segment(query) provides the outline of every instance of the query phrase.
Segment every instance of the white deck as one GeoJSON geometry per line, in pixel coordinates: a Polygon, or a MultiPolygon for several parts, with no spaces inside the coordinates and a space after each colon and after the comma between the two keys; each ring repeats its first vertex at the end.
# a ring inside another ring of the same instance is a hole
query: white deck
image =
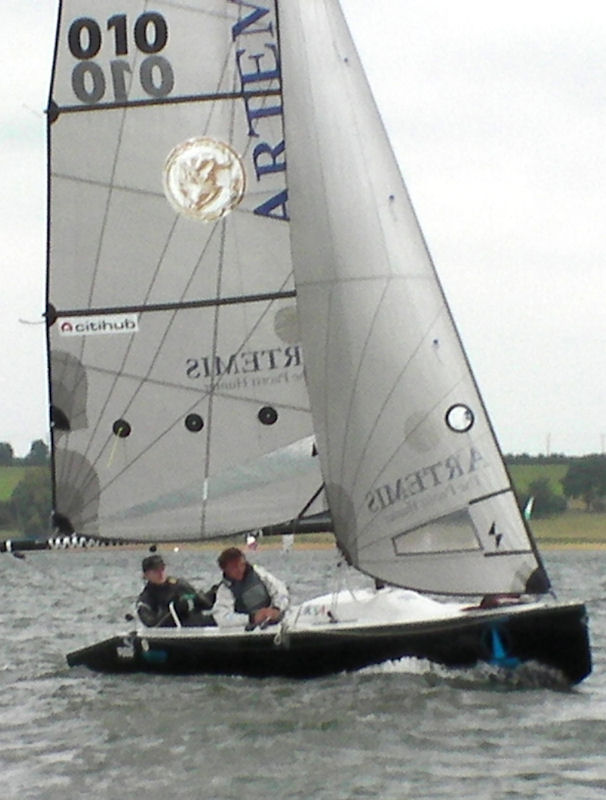
{"type": "MultiPolygon", "coordinates": [[[[291,634],[299,632],[317,631],[336,632],[340,630],[370,626],[378,628],[389,626],[466,619],[476,616],[497,616],[521,613],[550,605],[545,602],[514,604],[486,610],[471,606],[467,603],[437,601],[412,591],[393,587],[379,589],[344,590],[315,597],[289,610],[280,624],[256,629],[245,634],[251,636],[274,636],[283,632],[291,634]]],[[[147,640],[164,639],[190,639],[243,636],[244,627],[218,627],[148,628],[139,625],[138,634],[147,640]]]]}

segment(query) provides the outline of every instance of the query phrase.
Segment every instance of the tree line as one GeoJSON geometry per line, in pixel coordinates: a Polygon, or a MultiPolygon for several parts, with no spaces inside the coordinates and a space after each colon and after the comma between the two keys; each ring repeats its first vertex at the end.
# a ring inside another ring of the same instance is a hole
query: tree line
{"type": "Polygon", "coordinates": [[[19,458],[14,455],[14,451],[12,445],[7,442],[0,442],[0,466],[41,466],[49,463],[50,457],[49,447],[43,440],[39,439],[32,442],[28,453],[24,458],[19,458]]]}
{"type": "Polygon", "coordinates": [[[12,491],[10,498],[0,501],[0,530],[16,531],[28,537],[44,537],[48,535],[52,502],[51,493],[50,456],[48,445],[42,440],[35,440],[31,444],[28,454],[22,458],[15,456],[12,444],[0,441],[0,467],[26,467],[23,476],[12,491]]]}
{"type": "Polygon", "coordinates": [[[516,491],[519,507],[524,510],[532,498],[532,515],[538,517],[544,517],[562,513],[568,509],[570,500],[581,500],[587,512],[606,512],[606,454],[592,454],[576,457],[561,454],[533,457],[525,454],[509,455],[505,457],[506,464],[511,465],[533,464],[538,465],[567,465],[566,475],[561,479],[562,493],[555,492],[549,477],[540,477],[529,483],[525,492],[516,491]]]}

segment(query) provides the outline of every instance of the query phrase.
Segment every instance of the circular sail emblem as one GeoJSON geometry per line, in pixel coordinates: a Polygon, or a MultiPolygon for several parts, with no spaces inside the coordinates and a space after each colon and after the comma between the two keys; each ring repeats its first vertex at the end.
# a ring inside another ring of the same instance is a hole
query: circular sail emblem
{"type": "Polygon", "coordinates": [[[228,144],[209,138],[204,137],[190,139],[176,146],[167,157],[164,169],[164,193],[175,210],[187,216],[206,221],[212,221],[220,218],[235,208],[240,202],[244,193],[246,180],[243,164],[238,154],[228,144]]]}

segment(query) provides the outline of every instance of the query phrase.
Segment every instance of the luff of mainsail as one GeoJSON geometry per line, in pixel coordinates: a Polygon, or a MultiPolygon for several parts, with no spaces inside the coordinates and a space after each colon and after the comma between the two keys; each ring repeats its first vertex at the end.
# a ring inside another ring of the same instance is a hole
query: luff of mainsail
{"type": "Polygon", "coordinates": [[[547,591],[548,582],[535,547],[518,510],[512,487],[387,137],[337,0],[309,0],[278,4],[291,219],[291,241],[301,330],[317,442],[338,544],[354,566],[382,580],[415,589],[452,594],[547,591]]]}
{"type": "Polygon", "coordinates": [[[256,9],[242,0],[205,0],[201,2],[125,0],[118,10],[110,0],[62,0],[49,107],[49,216],[48,325],[55,521],[61,530],[86,536],[125,540],[199,539],[279,523],[297,517],[321,485],[299,343],[289,243],[278,60],[273,2],[256,9]]]}

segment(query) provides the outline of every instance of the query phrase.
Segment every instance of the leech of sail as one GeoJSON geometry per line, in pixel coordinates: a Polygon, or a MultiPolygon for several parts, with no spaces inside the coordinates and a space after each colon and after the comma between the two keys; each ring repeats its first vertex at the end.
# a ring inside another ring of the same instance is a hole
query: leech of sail
{"type": "Polygon", "coordinates": [[[68,309],[56,312],[56,318],[64,317],[91,316],[121,313],[140,313],[211,307],[262,302],[268,302],[296,297],[296,290],[263,294],[221,298],[181,302],[150,304],[143,306],[133,306],[79,309],[68,309]]]}

